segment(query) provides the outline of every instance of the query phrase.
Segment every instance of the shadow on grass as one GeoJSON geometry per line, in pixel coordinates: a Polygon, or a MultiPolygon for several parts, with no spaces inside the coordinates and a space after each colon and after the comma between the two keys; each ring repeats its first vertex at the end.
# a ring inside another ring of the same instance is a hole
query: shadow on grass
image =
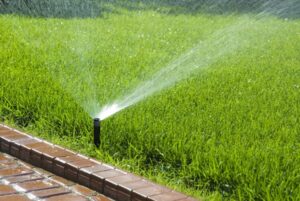
{"type": "Polygon", "coordinates": [[[263,14],[267,14],[276,16],[280,18],[285,18],[296,19],[300,18],[300,0],[126,0],[128,1],[120,0],[114,0],[113,2],[114,6],[125,8],[129,10],[137,10],[150,9],[154,10],[168,14],[178,15],[179,14],[189,14],[193,15],[198,13],[215,14],[221,15],[240,14],[251,14],[256,15],[263,14]]]}
{"type": "Polygon", "coordinates": [[[192,15],[200,13],[224,15],[235,14],[244,14],[249,13],[254,15],[259,14],[270,14],[281,18],[300,19],[300,0],[0,0],[0,14],[15,14],[33,17],[56,18],[88,18],[101,17],[105,13],[116,12],[116,8],[120,8],[128,10],[154,10],[161,13],[173,15],[184,14],[188,14],[192,15]]]}
{"type": "Polygon", "coordinates": [[[102,7],[102,1],[98,0],[0,0],[0,14],[15,14],[19,15],[32,17],[51,18],[88,18],[101,17],[104,12],[112,12],[111,10],[107,10],[103,5],[102,7]]]}

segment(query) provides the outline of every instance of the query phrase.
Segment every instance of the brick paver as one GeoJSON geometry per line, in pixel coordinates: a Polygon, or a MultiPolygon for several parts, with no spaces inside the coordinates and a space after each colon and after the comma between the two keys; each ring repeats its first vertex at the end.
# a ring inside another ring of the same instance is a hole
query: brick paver
{"type": "Polygon", "coordinates": [[[197,201],[193,198],[185,195],[162,186],[158,185],[140,177],[111,166],[58,146],[24,133],[0,124],[0,201],[26,201],[30,200],[45,201],[106,201],[110,200],[125,201],[197,201]],[[16,159],[20,159],[25,162],[16,159]]]}
{"type": "Polygon", "coordinates": [[[31,201],[30,199],[23,195],[11,195],[7,196],[0,196],[0,201],[31,201]]]}
{"type": "Polygon", "coordinates": [[[60,187],[56,188],[52,188],[52,189],[41,190],[32,192],[29,197],[34,197],[42,199],[42,198],[46,198],[53,197],[57,196],[71,193],[71,191],[66,188],[60,187]]]}
{"type": "Polygon", "coordinates": [[[0,196],[9,195],[17,193],[17,192],[13,187],[8,185],[0,184],[0,196]]]}
{"type": "Polygon", "coordinates": [[[92,200],[103,201],[107,201],[112,200],[90,189],[55,175],[39,168],[32,166],[20,161],[9,155],[0,152],[0,164],[4,163],[9,164],[3,168],[0,168],[0,201],[30,201],[34,200],[53,201],[88,201],[92,200]]]}
{"type": "MultiPolygon", "coordinates": [[[[0,180],[2,177],[2,179],[7,177],[18,176],[29,174],[33,173],[33,171],[27,168],[21,167],[9,168],[11,167],[7,167],[5,168],[0,170],[0,180]]],[[[14,165],[12,164],[11,164],[12,166],[14,165]]]]}

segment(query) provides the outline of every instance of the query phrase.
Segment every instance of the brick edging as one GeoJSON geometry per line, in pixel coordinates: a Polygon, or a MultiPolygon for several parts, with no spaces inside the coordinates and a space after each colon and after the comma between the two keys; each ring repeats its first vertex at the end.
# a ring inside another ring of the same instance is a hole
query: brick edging
{"type": "Polygon", "coordinates": [[[85,186],[116,200],[125,201],[196,201],[196,199],[185,195],[149,181],[143,178],[119,169],[110,165],[100,162],[64,148],[50,143],[2,124],[0,124],[0,151],[7,153],[35,166],[42,168],[55,174],[63,177],[85,186]]]}

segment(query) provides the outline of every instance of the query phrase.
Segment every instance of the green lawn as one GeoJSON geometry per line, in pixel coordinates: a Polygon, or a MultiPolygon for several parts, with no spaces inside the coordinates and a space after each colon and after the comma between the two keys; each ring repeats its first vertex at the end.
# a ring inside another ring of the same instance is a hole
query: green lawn
{"type": "MultiPolygon", "coordinates": [[[[269,16],[255,22],[254,16],[248,16],[250,24],[239,32],[239,37],[248,44],[230,54],[226,54],[191,76],[172,87],[162,91],[102,122],[101,149],[95,149],[92,143],[92,120],[89,113],[97,113],[97,104],[102,106],[126,94],[163,67],[200,42],[210,40],[210,36],[217,31],[233,25],[242,20],[247,25],[246,16],[236,15],[183,14],[175,15],[165,14],[153,11],[139,10],[133,11],[120,10],[114,13],[109,13],[97,18],[66,19],[21,17],[14,15],[0,15],[0,120],[51,141],[141,175],[204,200],[300,200],[300,23],[297,19],[287,20],[269,16]]],[[[237,36],[233,29],[232,36],[237,36]]]]}

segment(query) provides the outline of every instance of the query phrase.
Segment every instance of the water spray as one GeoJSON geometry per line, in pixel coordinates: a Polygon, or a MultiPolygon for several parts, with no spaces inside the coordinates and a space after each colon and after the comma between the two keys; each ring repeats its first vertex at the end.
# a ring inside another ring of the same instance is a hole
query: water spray
{"type": "Polygon", "coordinates": [[[100,145],[100,137],[101,123],[99,118],[94,118],[94,143],[96,147],[99,147],[100,145]]]}

